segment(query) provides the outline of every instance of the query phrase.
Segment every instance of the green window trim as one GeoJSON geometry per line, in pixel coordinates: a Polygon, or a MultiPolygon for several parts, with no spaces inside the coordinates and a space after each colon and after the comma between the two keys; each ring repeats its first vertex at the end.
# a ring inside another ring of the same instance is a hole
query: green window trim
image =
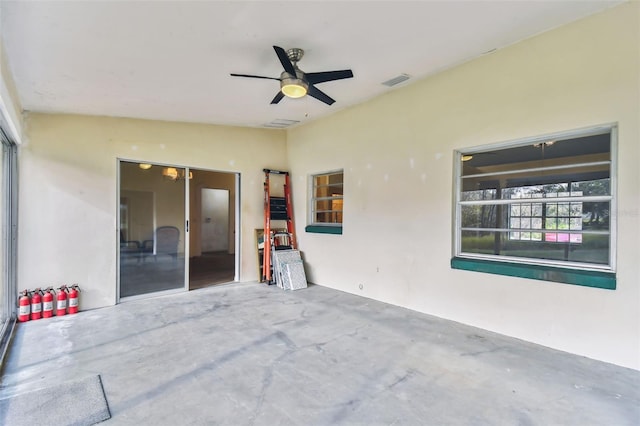
{"type": "Polygon", "coordinates": [[[342,235],[342,226],[323,226],[313,225],[309,225],[305,227],[305,232],[311,233],[334,234],[338,235],[342,235]]]}
{"type": "Polygon", "coordinates": [[[456,257],[451,258],[451,268],[486,273],[554,282],[612,290],[616,290],[616,274],[612,272],[585,270],[581,270],[551,266],[503,262],[489,260],[473,259],[456,257]]]}

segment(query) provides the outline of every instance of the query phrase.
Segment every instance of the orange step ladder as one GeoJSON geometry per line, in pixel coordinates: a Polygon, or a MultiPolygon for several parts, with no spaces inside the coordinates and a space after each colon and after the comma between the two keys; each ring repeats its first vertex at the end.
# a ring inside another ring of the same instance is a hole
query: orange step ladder
{"type": "Polygon", "coordinates": [[[297,249],[297,244],[291,198],[291,192],[289,172],[267,169],[262,169],[265,174],[264,191],[264,242],[262,270],[262,280],[268,284],[273,284],[273,279],[272,250],[278,250],[297,249]],[[284,192],[284,197],[275,197],[270,194],[270,174],[285,175],[284,192]],[[272,229],[272,221],[282,221],[286,222],[286,229],[276,230],[272,229]]]}

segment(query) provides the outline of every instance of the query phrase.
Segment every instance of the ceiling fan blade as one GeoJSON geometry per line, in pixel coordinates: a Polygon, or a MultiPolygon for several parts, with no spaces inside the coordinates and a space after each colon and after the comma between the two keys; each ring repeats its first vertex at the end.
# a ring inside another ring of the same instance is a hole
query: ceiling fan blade
{"type": "Polygon", "coordinates": [[[320,90],[311,84],[309,84],[308,93],[308,95],[317,99],[323,102],[328,105],[331,105],[336,101],[330,97],[320,90]]]}
{"type": "Polygon", "coordinates": [[[262,76],[253,75],[241,74],[232,73],[229,75],[237,77],[258,78],[261,79],[268,79],[280,81],[280,80],[281,79],[277,78],[262,76]]]}
{"type": "Polygon", "coordinates": [[[352,78],[353,74],[351,70],[339,70],[335,71],[320,72],[310,73],[306,73],[305,76],[307,80],[310,84],[314,84],[343,79],[352,78]]]}
{"type": "Polygon", "coordinates": [[[271,104],[276,104],[280,102],[283,99],[284,95],[280,90],[276,95],[271,102],[271,104]]]}
{"type": "Polygon", "coordinates": [[[287,54],[284,49],[278,46],[273,46],[274,49],[285,71],[289,74],[296,77],[296,73],[292,63],[291,62],[287,54]]]}

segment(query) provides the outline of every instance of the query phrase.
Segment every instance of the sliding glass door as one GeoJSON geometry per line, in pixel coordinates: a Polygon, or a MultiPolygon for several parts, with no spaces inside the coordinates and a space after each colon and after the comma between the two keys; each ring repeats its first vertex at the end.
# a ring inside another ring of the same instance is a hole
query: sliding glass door
{"type": "Polygon", "coordinates": [[[16,264],[17,192],[17,148],[0,126],[0,186],[1,190],[0,205],[0,328],[0,362],[7,346],[16,316],[16,301],[17,297],[16,280],[16,264]]]}
{"type": "Polygon", "coordinates": [[[187,275],[185,258],[188,253],[185,201],[188,194],[186,169],[125,161],[120,161],[119,254],[119,297],[123,298],[171,290],[186,289],[185,279],[187,275]]]}

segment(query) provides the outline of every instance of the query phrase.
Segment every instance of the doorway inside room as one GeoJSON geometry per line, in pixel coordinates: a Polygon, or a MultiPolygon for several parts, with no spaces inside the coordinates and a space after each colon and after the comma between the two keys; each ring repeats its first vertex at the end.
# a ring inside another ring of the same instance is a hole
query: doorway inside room
{"type": "Polygon", "coordinates": [[[191,233],[189,268],[189,290],[236,281],[236,234],[237,174],[202,170],[194,170],[191,182],[190,213],[191,233]]]}
{"type": "Polygon", "coordinates": [[[119,209],[118,299],[154,295],[159,293],[191,290],[239,280],[239,257],[236,250],[239,224],[238,200],[239,174],[232,173],[193,169],[178,166],[124,161],[120,162],[119,209]]]}

